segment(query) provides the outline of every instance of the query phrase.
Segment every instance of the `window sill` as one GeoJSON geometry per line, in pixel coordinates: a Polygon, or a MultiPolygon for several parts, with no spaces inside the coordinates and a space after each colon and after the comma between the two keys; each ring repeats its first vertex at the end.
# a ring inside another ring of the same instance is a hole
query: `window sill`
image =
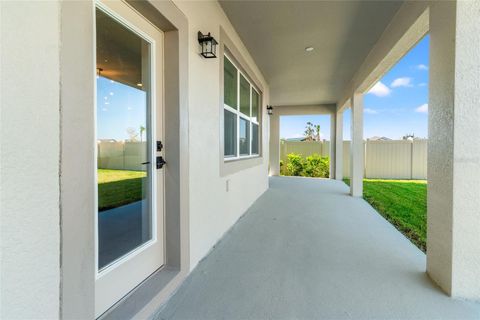
{"type": "Polygon", "coordinates": [[[263,160],[264,158],[260,155],[254,155],[250,156],[233,158],[225,158],[221,161],[220,166],[220,176],[224,177],[250,168],[258,166],[263,164],[263,160]]]}
{"type": "Polygon", "coordinates": [[[255,154],[255,155],[246,156],[234,157],[224,158],[224,162],[230,162],[246,160],[256,158],[260,158],[260,156],[259,154],[255,154]]]}

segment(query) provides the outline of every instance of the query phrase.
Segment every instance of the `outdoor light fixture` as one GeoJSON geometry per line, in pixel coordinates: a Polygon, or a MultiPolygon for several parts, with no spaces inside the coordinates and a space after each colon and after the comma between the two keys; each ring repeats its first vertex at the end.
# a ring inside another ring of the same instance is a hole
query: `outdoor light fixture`
{"type": "Polygon", "coordinates": [[[270,106],[267,106],[266,110],[267,108],[267,111],[268,115],[272,115],[273,113],[273,108],[270,104],[270,106]]]}
{"type": "Polygon", "coordinates": [[[198,39],[199,43],[201,46],[201,52],[200,54],[205,58],[216,58],[216,45],[219,43],[211,36],[210,32],[206,35],[202,34],[199,30],[198,35],[198,39]]]}

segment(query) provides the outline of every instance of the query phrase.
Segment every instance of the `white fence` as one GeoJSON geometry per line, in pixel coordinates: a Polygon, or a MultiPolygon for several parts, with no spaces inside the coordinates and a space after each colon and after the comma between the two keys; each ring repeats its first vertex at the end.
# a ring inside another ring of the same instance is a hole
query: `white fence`
{"type": "Polygon", "coordinates": [[[281,141],[280,150],[280,160],[287,161],[287,155],[291,153],[295,153],[303,155],[305,157],[315,153],[324,156],[329,156],[330,152],[329,147],[330,149],[330,142],[328,141],[319,142],[313,141],[304,141],[300,142],[294,141],[281,141]]]}
{"type": "Polygon", "coordinates": [[[97,148],[98,168],[101,169],[134,170],[139,170],[141,171],[147,168],[141,163],[147,161],[146,148],[146,142],[118,142],[102,141],[97,143],[97,148]]]}
{"type": "MultiPolygon", "coordinates": [[[[411,141],[407,140],[373,141],[367,140],[365,143],[365,178],[372,178],[397,179],[427,179],[427,140],[415,140],[411,141]]],[[[302,142],[282,141],[280,151],[280,159],[286,161],[288,153],[296,153],[301,154],[305,157],[315,153],[325,156],[329,156],[330,141],[316,142],[302,142]]],[[[343,148],[343,171],[344,177],[350,177],[350,141],[344,141],[343,148]]]]}

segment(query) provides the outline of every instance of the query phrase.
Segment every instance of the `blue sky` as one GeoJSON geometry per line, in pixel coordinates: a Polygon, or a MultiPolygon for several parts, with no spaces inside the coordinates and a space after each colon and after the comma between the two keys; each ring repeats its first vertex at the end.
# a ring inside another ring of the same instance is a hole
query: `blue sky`
{"type": "MultiPolygon", "coordinates": [[[[146,122],[146,95],[144,91],[123,84],[103,77],[97,77],[97,139],[109,139],[122,140],[129,139],[128,128],[133,128],[138,134],[140,130],[140,126],[145,126],[146,122]]],[[[142,137],[145,138],[145,132],[142,137]]],[[[137,139],[140,140],[140,135],[137,139]]]]}
{"type": "MultiPolygon", "coordinates": [[[[413,133],[419,137],[428,138],[428,121],[427,117],[428,107],[428,78],[429,56],[429,36],[427,35],[384,76],[364,97],[364,137],[369,138],[375,136],[384,136],[394,139],[401,139],[406,133],[413,133]]],[[[285,138],[296,138],[302,136],[305,129],[306,122],[310,121],[321,126],[322,138],[330,139],[330,123],[329,116],[291,116],[281,117],[280,137],[285,138]]],[[[350,140],[350,109],[344,111],[344,140],[350,140]]]]}

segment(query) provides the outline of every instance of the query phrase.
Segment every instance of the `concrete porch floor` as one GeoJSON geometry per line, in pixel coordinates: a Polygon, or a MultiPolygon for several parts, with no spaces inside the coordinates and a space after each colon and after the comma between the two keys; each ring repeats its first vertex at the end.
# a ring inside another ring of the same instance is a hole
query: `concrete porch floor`
{"type": "Polygon", "coordinates": [[[349,197],[348,188],[343,182],[328,180],[304,178],[271,177],[269,190],[256,201],[248,211],[223,238],[213,250],[196,268],[176,293],[155,315],[154,319],[480,319],[480,303],[469,302],[452,299],[440,291],[429,279],[425,272],[426,256],[363,200],[349,197]]]}

